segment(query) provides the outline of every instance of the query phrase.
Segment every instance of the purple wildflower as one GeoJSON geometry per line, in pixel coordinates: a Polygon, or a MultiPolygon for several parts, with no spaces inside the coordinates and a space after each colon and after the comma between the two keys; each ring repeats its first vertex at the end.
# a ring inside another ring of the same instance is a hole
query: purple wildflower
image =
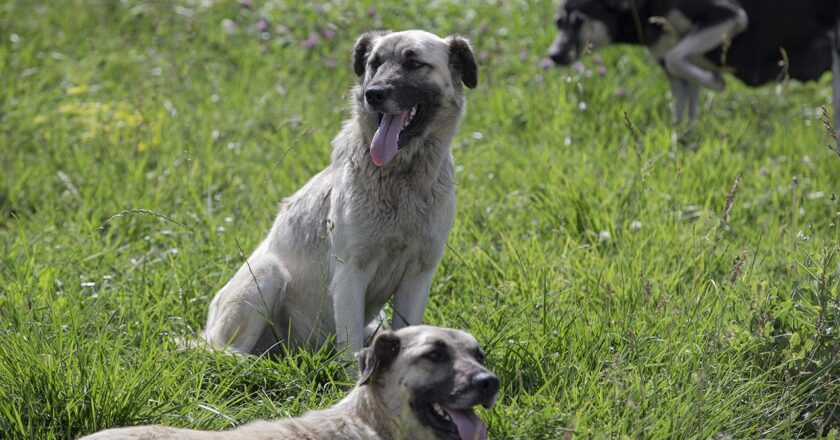
{"type": "Polygon", "coordinates": [[[616,89],[614,93],[614,96],[618,97],[622,97],[626,96],[626,91],[624,87],[620,87],[616,89]]]}
{"type": "Polygon", "coordinates": [[[586,70],[585,66],[582,62],[578,61],[576,61],[571,67],[575,72],[580,73],[584,72],[586,70]]]}
{"type": "Polygon", "coordinates": [[[608,70],[607,69],[604,65],[598,65],[596,70],[599,76],[604,76],[606,75],[608,70]]]}
{"type": "Polygon", "coordinates": [[[370,6],[367,10],[367,14],[372,17],[377,15],[377,11],[375,7],[374,6],[370,6]]]}
{"type": "Polygon", "coordinates": [[[239,2],[239,6],[245,8],[250,9],[253,5],[253,4],[252,0],[240,0],[239,2]]]}
{"type": "Polygon", "coordinates": [[[527,49],[522,49],[520,53],[520,60],[525,61],[528,59],[529,53],[527,49]]]}
{"type": "Polygon", "coordinates": [[[337,66],[337,60],[334,58],[330,58],[325,61],[325,67],[328,69],[332,70],[336,68],[337,66]]]}
{"type": "Polygon", "coordinates": [[[260,32],[266,32],[269,28],[269,26],[268,22],[264,19],[260,19],[256,25],[256,29],[260,32]]]}
{"type": "Polygon", "coordinates": [[[329,40],[335,37],[336,33],[336,32],[333,28],[329,27],[322,30],[322,34],[325,38],[329,40]]]}
{"type": "Polygon", "coordinates": [[[315,32],[310,32],[309,36],[308,37],[302,44],[302,45],[305,49],[309,49],[315,47],[319,44],[320,40],[317,33],[315,32]]]}
{"type": "Polygon", "coordinates": [[[544,58],[540,60],[539,65],[542,69],[547,69],[551,68],[554,64],[552,60],[548,58],[544,58]]]}
{"type": "Polygon", "coordinates": [[[318,4],[314,6],[314,11],[319,14],[323,14],[324,13],[326,9],[324,5],[322,4],[318,4]]]}
{"type": "Polygon", "coordinates": [[[594,54],[592,58],[594,63],[599,64],[599,65],[603,64],[603,59],[600,54],[594,54]]]}
{"type": "Polygon", "coordinates": [[[490,55],[489,54],[488,52],[484,51],[480,51],[478,55],[479,61],[484,61],[488,59],[490,55]]]}

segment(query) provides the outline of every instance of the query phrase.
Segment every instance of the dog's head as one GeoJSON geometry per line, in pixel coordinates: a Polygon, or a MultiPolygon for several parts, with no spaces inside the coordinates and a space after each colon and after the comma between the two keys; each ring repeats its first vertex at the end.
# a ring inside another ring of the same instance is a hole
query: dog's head
{"type": "Polygon", "coordinates": [[[586,49],[596,50],[611,44],[614,40],[618,21],[624,19],[627,14],[643,0],[562,0],[555,22],[558,33],[549,49],[549,56],[557,65],[567,65],[577,60],[586,49]]]}
{"type": "Polygon", "coordinates": [[[498,378],[483,365],[484,355],[474,337],[464,331],[426,326],[410,326],[394,332],[387,331],[377,335],[371,346],[358,353],[360,377],[358,386],[367,386],[381,398],[388,412],[400,421],[399,425],[406,430],[405,438],[419,438],[455,440],[473,440],[486,438],[486,426],[476,415],[472,408],[478,405],[491,408],[496,401],[499,385],[498,378]]]}
{"type": "Polygon", "coordinates": [[[461,84],[473,89],[477,84],[477,67],[469,43],[459,36],[451,36],[443,39],[424,31],[413,30],[400,32],[369,32],[362,35],[354,46],[353,62],[354,70],[360,80],[356,95],[365,123],[375,130],[370,147],[371,158],[376,165],[383,166],[392,160],[400,149],[420,147],[424,138],[441,127],[451,128],[452,135],[459,122],[464,104],[461,84]]]}

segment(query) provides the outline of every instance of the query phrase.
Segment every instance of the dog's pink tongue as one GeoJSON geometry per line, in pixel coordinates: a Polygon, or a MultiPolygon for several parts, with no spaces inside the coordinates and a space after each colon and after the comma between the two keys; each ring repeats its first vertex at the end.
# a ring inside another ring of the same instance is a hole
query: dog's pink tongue
{"type": "Polygon", "coordinates": [[[401,114],[385,114],[378,128],[373,137],[370,147],[371,158],[376,166],[384,166],[396,156],[399,137],[399,134],[409,113],[403,113],[401,114]]]}
{"type": "Polygon", "coordinates": [[[442,407],[451,418],[457,427],[461,440],[486,440],[487,428],[483,421],[479,419],[473,410],[458,410],[442,407]]]}

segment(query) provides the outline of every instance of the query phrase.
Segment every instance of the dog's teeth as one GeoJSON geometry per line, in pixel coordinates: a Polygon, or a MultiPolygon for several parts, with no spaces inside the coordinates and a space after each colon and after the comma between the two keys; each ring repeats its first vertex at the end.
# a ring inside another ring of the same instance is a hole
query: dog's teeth
{"type": "Polygon", "coordinates": [[[404,128],[411,123],[415,115],[416,111],[416,107],[412,107],[409,112],[408,116],[405,120],[402,128],[404,128]]]}
{"type": "Polygon", "coordinates": [[[409,112],[405,122],[404,125],[405,126],[411,123],[416,113],[416,107],[412,107],[409,112]]]}

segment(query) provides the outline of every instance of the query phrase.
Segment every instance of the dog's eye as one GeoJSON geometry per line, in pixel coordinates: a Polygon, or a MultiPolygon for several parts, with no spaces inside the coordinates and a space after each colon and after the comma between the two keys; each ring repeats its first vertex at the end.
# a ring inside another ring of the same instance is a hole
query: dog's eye
{"type": "Polygon", "coordinates": [[[370,62],[370,66],[372,70],[376,70],[377,69],[381,66],[382,62],[378,57],[374,57],[370,62]]]}
{"type": "Polygon", "coordinates": [[[415,70],[425,66],[425,64],[415,60],[411,60],[406,63],[406,66],[408,69],[415,70]]]}
{"type": "Polygon", "coordinates": [[[447,354],[440,350],[433,350],[426,353],[422,357],[434,363],[444,362],[447,358],[447,354]]]}
{"type": "Polygon", "coordinates": [[[483,364],[484,364],[485,360],[485,355],[483,352],[479,351],[477,353],[476,351],[475,357],[478,363],[483,364]]]}

